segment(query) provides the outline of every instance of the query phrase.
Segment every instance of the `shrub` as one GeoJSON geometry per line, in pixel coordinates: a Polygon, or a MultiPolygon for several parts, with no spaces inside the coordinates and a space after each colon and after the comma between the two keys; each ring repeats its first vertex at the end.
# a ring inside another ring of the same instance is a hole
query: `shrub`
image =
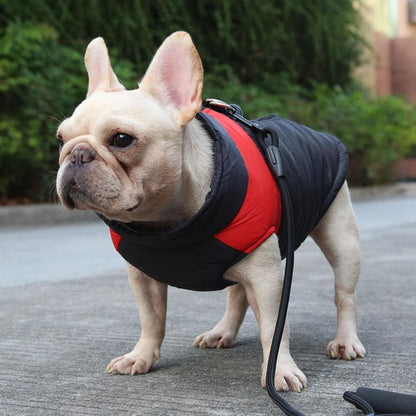
{"type": "Polygon", "coordinates": [[[302,107],[296,107],[294,118],[301,118],[304,122],[319,130],[328,131],[341,139],[347,147],[351,157],[349,179],[353,184],[368,185],[390,182],[394,179],[392,170],[394,163],[397,159],[408,155],[416,144],[416,107],[406,103],[402,97],[395,96],[383,97],[372,97],[362,91],[357,89],[347,92],[340,89],[329,90],[327,86],[316,86],[311,95],[311,100],[305,107],[307,111],[303,111],[302,107]]]}
{"type": "Polygon", "coordinates": [[[194,9],[187,6],[190,0],[180,0],[171,3],[160,0],[137,0],[126,2],[84,2],[81,8],[79,0],[25,0],[25,7],[18,1],[3,3],[0,15],[0,200],[25,197],[35,201],[47,201],[57,168],[57,148],[54,137],[59,120],[65,118],[84,97],[88,84],[82,56],[89,38],[102,34],[109,42],[115,70],[121,81],[132,89],[150,60],[151,55],[163,37],[174,30],[184,28],[192,33],[206,67],[205,97],[211,96],[239,104],[251,118],[274,112],[316,129],[330,132],[341,138],[350,151],[352,168],[350,178],[355,184],[374,184],[391,179],[391,167],[395,159],[415,150],[415,107],[407,105],[400,97],[372,98],[357,88],[328,87],[335,84],[349,85],[349,66],[357,62],[361,43],[356,32],[356,14],[349,1],[315,9],[301,0],[280,0],[276,3],[229,0],[222,2],[196,2],[194,9]],[[333,35],[327,48],[319,42],[329,30],[333,35]],[[120,45],[123,56],[129,57],[131,62],[118,59],[118,50],[112,45],[120,45]],[[337,27],[333,27],[335,20],[322,18],[328,11],[338,19],[337,27]],[[144,15],[136,12],[141,8],[149,12],[144,15]],[[164,22],[163,27],[156,30],[157,22],[164,22]],[[320,24],[316,26],[313,20],[319,17],[320,24]],[[257,7],[255,15],[248,12],[257,7]],[[338,56],[341,49],[346,56],[338,56]],[[327,86],[316,81],[325,81],[327,86]]]}
{"type": "Polygon", "coordinates": [[[239,104],[243,109],[247,117],[254,118],[269,113],[276,113],[285,118],[289,118],[320,131],[328,132],[340,138],[346,146],[350,155],[349,182],[355,185],[370,185],[393,181],[392,168],[397,159],[414,153],[416,146],[416,106],[407,104],[403,98],[398,96],[382,97],[372,97],[357,87],[347,90],[316,84],[313,88],[308,90],[291,85],[284,76],[270,81],[268,90],[251,85],[239,85],[235,83],[228,87],[224,84],[221,88],[211,84],[208,76],[208,95],[239,104]]]}
{"type": "Polygon", "coordinates": [[[1,77],[0,90],[1,108],[0,141],[0,195],[3,199],[25,196],[35,200],[45,200],[47,189],[46,183],[51,179],[51,170],[56,170],[56,162],[51,163],[51,157],[55,146],[53,129],[56,124],[50,115],[57,114],[62,118],[62,112],[68,111],[68,106],[72,100],[80,94],[80,69],[81,55],[67,48],[62,49],[57,42],[57,33],[48,25],[26,25],[16,20],[5,29],[0,41],[0,71],[1,77]]]}
{"type": "Polygon", "coordinates": [[[45,22],[59,32],[62,43],[68,46],[78,48],[96,36],[103,36],[109,45],[117,47],[123,56],[133,62],[140,73],[144,71],[156,48],[167,35],[177,30],[186,30],[192,35],[204,62],[207,72],[223,76],[233,73],[243,82],[260,83],[264,77],[277,71],[285,72],[295,84],[310,85],[311,80],[336,85],[347,85],[351,79],[351,69],[359,64],[361,50],[364,44],[360,32],[360,14],[355,0],[330,1],[324,0],[309,1],[303,0],[167,0],[91,0],[87,2],[80,0],[15,0],[4,3],[0,19],[0,26],[17,17],[29,22],[45,22]]]}

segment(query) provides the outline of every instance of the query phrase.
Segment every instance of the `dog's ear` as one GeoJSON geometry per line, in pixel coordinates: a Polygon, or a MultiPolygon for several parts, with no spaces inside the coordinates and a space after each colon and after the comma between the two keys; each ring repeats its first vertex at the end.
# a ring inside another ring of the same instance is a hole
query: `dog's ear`
{"type": "Polygon", "coordinates": [[[160,47],[153,59],[140,84],[140,89],[152,95],[164,106],[172,108],[178,115],[179,122],[183,125],[190,121],[200,109],[202,104],[201,98],[203,81],[203,70],[201,60],[189,34],[185,32],[175,32],[166,39],[160,47]]]}
{"type": "Polygon", "coordinates": [[[111,67],[108,51],[103,38],[99,37],[91,41],[87,48],[85,55],[85,65],[87,69],[89,81],[87,97],[96,91],[120,91],[125,89],[123,85],[118,80],[111,67]]]}

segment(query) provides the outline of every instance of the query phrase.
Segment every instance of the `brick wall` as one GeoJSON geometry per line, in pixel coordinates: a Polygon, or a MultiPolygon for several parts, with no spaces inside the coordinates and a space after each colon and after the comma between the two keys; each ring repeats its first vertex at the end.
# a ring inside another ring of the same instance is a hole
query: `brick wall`
{"type": "Polygon", "coordinates": [[[391,79],[391,92],[406,96],[409,102],[416,102],[416,36],[406,37],[391,39],[390,44],[391,79]]]}
{"type": "Polygon", "coordinates": [[[386,36],[380,32],[376,32],[373,36],[374,58],[375,65],[374,84],[372,88],[377,95],[385,96],[391,94],[391,46],[390,39],[386,36]]]}

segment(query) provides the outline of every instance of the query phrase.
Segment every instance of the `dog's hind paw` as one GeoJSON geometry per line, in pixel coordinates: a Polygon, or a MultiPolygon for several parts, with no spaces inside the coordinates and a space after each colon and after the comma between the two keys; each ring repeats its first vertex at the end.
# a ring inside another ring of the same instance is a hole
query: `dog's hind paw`
{"type": "Polygon", "coordinates": [[[230,331],[224,330],[216,327],[211,330],[196,337],[193,343],[193,347],[206,348],[228,348],[232,347],[235,339],[236,334],[230,331]]]}
{"type": "Polygon", "coordinates": [[[363,345],[357,336],[351,336],[348,338],[338,337],[333,341],[328,344],[327,349],[327,354],[329,358],[336,359],[353,360],[357,358],[365,358],[366,351],[363,345]]]}
{"type": "MultiPolygon", "coordinates": [[[[302,371],[298,367],[294,361],[291,358],[287,360],[279,363],[279,359],[276,367],[275,382],[275,387],[277,391],[285,392],[288,391],[300,392],[307,387],[307,381],[306,377],[302,371]]],[[[267,365],[263,365],[262,370],[262,386],[266,388],[266,373],[267,365]]]]}

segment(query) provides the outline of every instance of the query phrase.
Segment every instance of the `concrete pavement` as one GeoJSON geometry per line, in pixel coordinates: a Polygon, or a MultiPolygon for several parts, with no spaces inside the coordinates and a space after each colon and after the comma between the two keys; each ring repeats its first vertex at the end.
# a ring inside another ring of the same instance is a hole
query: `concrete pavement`
{"type": "MultiPolygon", "coordinates": [[[[0,228],[0,320],[1,324],[0,351],[0,415],[280,415],[260,385],[261,348],[254,316],[249,310],[234,348],[227,350],[200,350],[191,347],[194,336],[211,327],[223,315],[224,292],[201,293],[171,289],[169,293],[167,332],[161,359],[152,372],[143,376],[114,376],[105,373],[105,366],[114,357],[129,351],[135,344],[140,329],[134,300],[129,288],[123,265],[109,243],[107,231],[102,223],[89,222],[31,227],[12,225],[0,228]]],[[[385,199],[359,201],[354,204],[361,225],[363,269],[358,291],[359,317],[359,333],[368,353],[367,359],[350,362],[328,360],[325,355],[326,344],[333,338],[335,326],[335,309],[333,305],[333,281],[330,268],[310,239],[297,251],[295,275],[289,312],[292,335],[292,354],[308,378],[309,388],[300,394],[284,394],[287,400],[306,415],[359,415],[352,406],[342,400],[344,390],[365,386],[415,394],[416,304],[416,198],[410,195],[396,196],[385,199]]]]}

